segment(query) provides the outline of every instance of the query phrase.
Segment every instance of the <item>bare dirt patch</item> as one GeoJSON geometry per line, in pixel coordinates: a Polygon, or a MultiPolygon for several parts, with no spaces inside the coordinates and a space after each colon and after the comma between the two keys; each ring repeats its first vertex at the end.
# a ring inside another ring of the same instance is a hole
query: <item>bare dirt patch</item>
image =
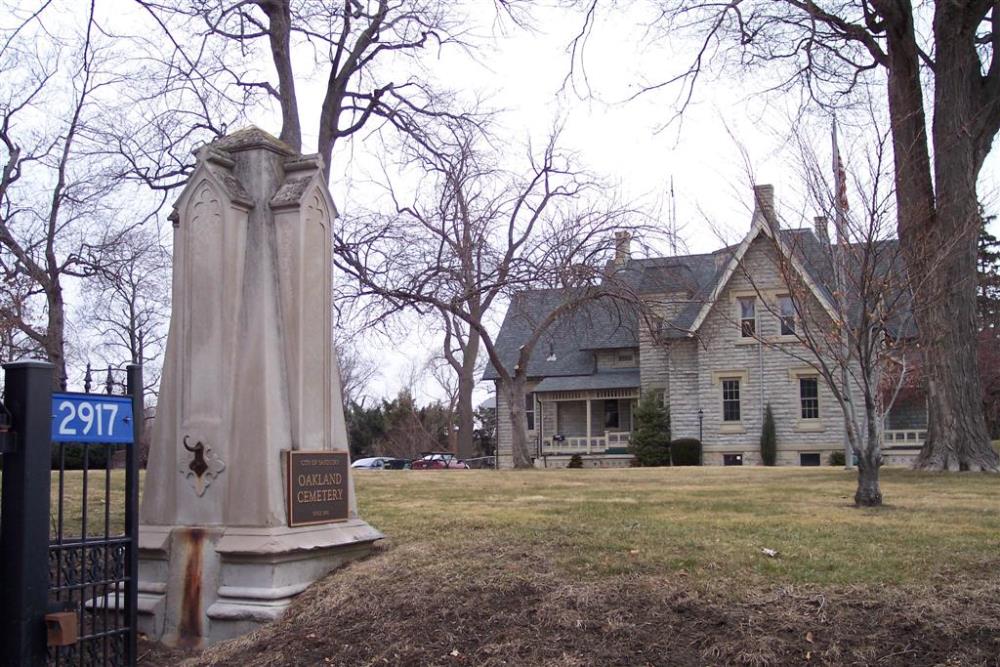
{"type": "Polygon", "coordinates": [[[469,551],[460,555],[477,564],[474,577],[460,578],[426,549],[404,546],[336,572],[302,595],[282,620],[248,636],[213,647],[200,655],[149,653],[141,665],[181,664],[243,667],[273,665],[695,665],[715,664],[776,665],[1000,665],[1000,581],[996,578],[977,585],[944,583],[930,586],[773,586],[742,589],[686,582],[685,577],[624,576],[597,580],[566,580],[530,554],[517,550],[469,551]]]}

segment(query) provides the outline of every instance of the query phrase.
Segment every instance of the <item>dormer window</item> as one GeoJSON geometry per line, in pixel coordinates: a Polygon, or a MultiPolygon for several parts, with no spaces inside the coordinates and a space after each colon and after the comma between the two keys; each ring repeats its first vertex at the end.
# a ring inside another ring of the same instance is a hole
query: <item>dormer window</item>
{"type": "Polygon", "coordinates": [[[739,309],[741,338],[753,338],[756,334],[756,297],[743,297],[738,299],[739,309]]]}

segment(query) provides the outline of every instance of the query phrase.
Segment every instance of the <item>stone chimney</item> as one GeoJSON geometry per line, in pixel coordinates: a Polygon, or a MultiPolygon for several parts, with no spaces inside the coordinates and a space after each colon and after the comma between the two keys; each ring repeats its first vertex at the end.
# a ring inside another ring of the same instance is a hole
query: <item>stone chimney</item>
{"type": "Polygon", "coordinates": [[[626,231],[617,231],[615,234],[615,254],[614,263],[615,267],[623,267],[631,259],[630,242],[632,236],[630,232],[626,231]]]}
{"type": "Polygon", "coordinates": [[[769,184],[754,185],[754,206],[753,223],[763,221],[775,226],[779,226],[775,214],[774,191],[774,186],[769,184]]]}
{"type": "Polygon", "coordinates": [[[826,216],[816,216],[814,219],[814,229],[817,236],[822,243],[826,245],[830,243],[828,228],[828,220],[826,216]]]}

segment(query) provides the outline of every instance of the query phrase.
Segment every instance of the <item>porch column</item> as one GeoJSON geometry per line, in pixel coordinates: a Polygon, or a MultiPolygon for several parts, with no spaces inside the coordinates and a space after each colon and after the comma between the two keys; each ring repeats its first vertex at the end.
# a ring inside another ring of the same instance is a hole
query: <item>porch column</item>
{"type": "Polygon", "coordinates": [[[540,397],[536,395],[537,408],[536,417],[536,425],[538,432],[538,452],[539,456],[543,455],[545,443],[544,437],[544,427],[545,407],[543,402],[540,397]]]}
{"type": "Polygon", "coordinates": [[[587,454],[590,455],[592,446],[591,435],[591,401],[589,397],[586,400],[586,422],[587,450],[587,454]]]}

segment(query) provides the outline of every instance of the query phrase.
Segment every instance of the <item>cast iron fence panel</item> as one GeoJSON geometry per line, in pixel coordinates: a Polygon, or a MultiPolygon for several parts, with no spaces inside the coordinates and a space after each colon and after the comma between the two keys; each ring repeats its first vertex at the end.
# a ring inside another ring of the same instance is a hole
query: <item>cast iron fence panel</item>
{"type": "Polygon", "coordinates": [[[52,393],[52,365],[42,362],[17,362],[5,366],[7,383],[4,400],[10,410],[15,445],[4,448],[2,519],[0,523],[0,579],[4,580],[5,598],[0,606],[0,643],[8,650],[0,651],[0,665],[118,666],[135,665],[138,555],[138,455],[136,449],[142,422],[142,368],[130,364],[123,382],[115,382],[117,369],[108,369],[103,393],[91,393],[92,373],[88,366],[83,393],[52,393]],[[66,442],[63,417],[57,420],[53,400],[75,402],[86,429],[75,431],[85,443],[66,442]],[[55,645],[51,628],[55,612],[62,612],[63,620],[76,620],[76,630],[63,633],[63,645],[55,645]],[[100,421],[107,408],[108,421],[100,421]]]}
{"type": "MultiPolygon", "coordinates": [[[[50,646],[48,652],[49,665],[133,665],[136,660],[137,538],[136,501],[138,495],[137,444],[139,433],[136,427],[132,444],[53,442],[53,484],[56,495],[51,511],[52,539],[49,549],[49,609],[72,610],[77,614],[78,641],[68,646],[50,646]],[[67,453],[79,455],[80,471],[67,469],[67,453]],[[114,464],[122,458],[124,466],[118,481],[114,464]],[[81,489],[78,504],[73,481],[78,475],[81,489]]],[[[139,424],[143,413],[131,391],[142,393],[142,382],[130,369],[128,382],[119,384],[114,381],[113,369],[108,368],[103,388],[105,394],[112,395],[116,387],[133,398],[133,419],[139,424]]],[[[84,393],[65,396],[87,397],[100,395],[91,392],[92,374],[89,365],[84,380],[84,393]]]]}

